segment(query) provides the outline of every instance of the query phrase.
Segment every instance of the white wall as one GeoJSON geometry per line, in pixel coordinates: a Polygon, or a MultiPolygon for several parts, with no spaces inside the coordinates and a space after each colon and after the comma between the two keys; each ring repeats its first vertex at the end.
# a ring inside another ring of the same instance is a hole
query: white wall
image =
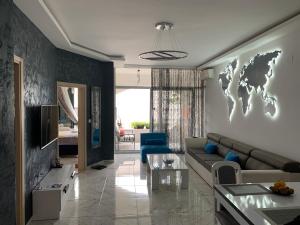
{"type": "Polygon", "coordinates": [[[228,111],[225,97],[218,80],[218,75],[228,63],[216,66],[215,69],[216,74],[215,78],[207,81],[206,95],[205,99],[206,103],[206,132],[216,132],[266,150],[300,161],[300,71],[300,22],[297,30],[294,30],[286,35],[259,48],[237,56],[239,60],[239,66],[237,71],[234,76],[233,84],[230,90],[234,97],[237,104],[231,123],[228,118],[228,111]],[[245,116],[242,111],[241,101],[237,100],[237,83],[240,71],[242,66],[258,53],[262,53],[270,51],[276,49],[282,49],[282,54],[273,69],[274,74],[269,87],[269,93],[277,97],[279,113],[277,118],[273,119],[268,117],[264,114],[264,104],[259,94],[252,98],[252,110],[245,116]]]}
{"type": "Polygon", "coordinates": [[[128,86],[147,87],[151,87],[151,69],[128,68],[127,68],[116,68],[115,77],[116,75],[116,86],[128,86]],[[138,80],[138,75],[139,73],[140,80],[138,80]],[[139,72],[137,71],[140,70],[139,72]]]}

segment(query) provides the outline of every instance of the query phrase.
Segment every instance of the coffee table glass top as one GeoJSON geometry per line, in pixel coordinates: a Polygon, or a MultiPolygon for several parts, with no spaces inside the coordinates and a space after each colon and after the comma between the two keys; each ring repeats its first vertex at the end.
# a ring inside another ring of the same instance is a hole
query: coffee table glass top
{"type": "Polygon", "coordinates": [[[182,160],[175,154],[148,154],[147,157],[148,163],[151,169],[166,170],[183,170],[188,169],[188,168],[183,160],[182,160]],[[164,162],[164,160],[168,160],[166,159],[170,159],[175,161],[172,164],[168,165],[167,166],[164,162]]]}

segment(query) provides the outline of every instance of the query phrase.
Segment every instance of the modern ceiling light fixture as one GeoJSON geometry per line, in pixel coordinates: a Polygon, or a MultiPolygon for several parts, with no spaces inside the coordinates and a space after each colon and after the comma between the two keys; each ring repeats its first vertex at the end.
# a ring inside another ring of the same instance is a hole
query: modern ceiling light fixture
{"type": "Polygon", "coordinates": [[[139,58],[142,59],[150,60],[155,61],[162,61],[175,60],[185,58],[188,56],[188,53],[184,51],[180,51],[181,47],[178,42],[174,36],[173,30],[174,26],[172,23],[166,22],[160,22],[156,24],[155,23],[155,27],[158,31],[158,32],[154,46],[155,50],[144,52],[140,54],[139,53],[139,58]]]}

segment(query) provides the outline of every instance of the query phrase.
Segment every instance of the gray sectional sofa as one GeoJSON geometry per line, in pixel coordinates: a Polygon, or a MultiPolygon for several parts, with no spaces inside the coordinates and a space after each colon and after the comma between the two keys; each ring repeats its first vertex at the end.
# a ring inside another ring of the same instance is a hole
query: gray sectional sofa
{"type": "Polygon", "coordinates": [[[274,182],[278,180],[291,181],[300,181],[300,163],[267,151],[262,150],[221,135],[216,133],[208,133],[206,138],[186,138],[186,161],[208,184],[212,186],[211,166],[218,161],[223,161],[227,152],[229,151],[233,151],[239,156],[241,169],[241,178],[243,183],[270,182],[274,182]],[[204,147],[207,142],[214,143],[218,146],[217,154],[206,154],[204,151],[204,147]]]}

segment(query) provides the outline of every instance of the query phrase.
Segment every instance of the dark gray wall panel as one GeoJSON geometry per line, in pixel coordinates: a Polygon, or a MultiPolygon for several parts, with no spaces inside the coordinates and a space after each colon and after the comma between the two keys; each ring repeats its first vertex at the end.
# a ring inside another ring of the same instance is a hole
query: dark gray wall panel
{"type": "MultiPolygon", "coordinates": [[[[37,132],[39,124],[37,119],[39,112],[38,106],[44,104],[56,104],[56,81],[62,81],[86,84],[88,88],[88,100],[90,95],[90,87],[93,85],[101,87],[103,99],[102,104],[102,130],[103,134],[102,139],[102,147],[98,149],[90,149],[90,143],[88,142],[88,164],[96,162],[103,159],[113,159],[114,100],[113,79],[113,63],[105,63],[58,49],[49,41],[13,3],[11,0],[0,0],[0,121],[0,206],[0,223],[7,225],[15,225],[15,155],[14,132],[14,93],[13,70],[13,54],[24,58],[24,88],[25,94],[24,98],[25,112],[25,159],[26,163],[25,167],[26,201],[26,221],[28,221],[32,214],[31,191],[48,172],[55,157],[57,146],[56,141],[44,150],[40,150],[39,143],[39,135],[37,132]]],[[[87,101],[88,116],[90,113],[90,101],[87,101]]],[[[88,135],[87,140],[90,141],[90,128],[88,127],[88,135]]]]}
{"type": "Polygon", "coordinates": [[[16,6],[14,6],[11,20],[11,24],[13,32],[14,54],[24,59],[24,89],[25,119],[25,159],[26,163],[25,168],[26,178],[25,176],[26,196],[26,221],[32,216],[32,207],[31,194],[32,190],[47,173],[49,171],[51,164],[55,159],[55,155],[57,146],[55,143],[40,151],[39,140],[39,134],[35,131],[40,128],[33,125],[38,124],[39,113],[38,106],[52,104],[56,104],[56,75],[55,71],[56,61],[56,49],[47,39],[16,6]]]}
{"type": "Polygon", "coordinates": [[[91,127],[89,123],[87,125],[87,160],[89,165],[103,159],[113,159],[113,154],[114,142],[113,144],[114,128],[114,72],[112,63],[105,63],[59,49],[57,49],[58,58],[57,67],[57,77],[58,81],[74,83],[86,84],[88,89],[87,92],[87,116],[90,117],[91,112],[90,91],[92,86],[100,86],[102,98],[101,99],[101,130],[102,134],[101,147],[93,149],[91,147],[91,127]]]}
{"type": "Polygon", "coordinates": [[[10,16],[13,4],[11,0],[0,0],[0,207],[0,224],[11,225],[15,225],[15,155],[14,132],[14,83],[12,73],[13,75],[13,64],[11,63],[13,59],[13,44],[11,41],[11,34],[12,36],[10,21],[10,16]]]}

